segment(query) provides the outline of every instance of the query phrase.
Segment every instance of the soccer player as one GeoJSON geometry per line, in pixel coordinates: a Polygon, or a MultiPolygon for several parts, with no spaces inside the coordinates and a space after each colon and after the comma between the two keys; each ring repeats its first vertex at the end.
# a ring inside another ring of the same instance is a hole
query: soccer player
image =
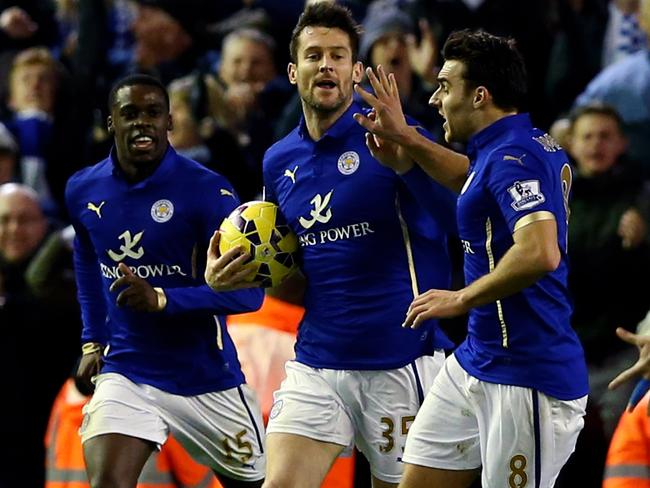
{"type": "Polygon", "coordinates": [[[430,101],[443,117],[446,141],[466,143],[469,161],[442,159],[443,150],[405,124],[394,77],[382,71],[370,77],[376,94],[372,95],[357,86],[356,90],[374,109],[371,116],[355,115],[356,120],[371,133],[369,148],[387,164],[395,165],[385,152],[377,151],[376,140],[395,143],[434,178],[460,193],[457,203],[457,224],[464,251],[466,287],[456,291],[430,289],[413,300],[404,324],[413,329],[434,317],[451,317],[469,312],[468,337],[446,361],[409,432],[403,459],[407,464],[401,486],[408,487],[443,486],[451,488],[468,487],[482,469],[483,487],[551,487],[574,447],[583,423],[588,383],[583,350],[570,325],[571,305],[567,289],[567,246],[568,204],[572,175],[567,156],[551,137],[532,126],[528,114],[519,112],[526,90],[524,63],[512,40],[482,32],[462,31],[451,34],[443,48],[444,64],[438,76],[439,86],[430,101]]]}
{"type": "Polygon", "coordinates": [[[302,102],[303,116],[299,126],[267,151],[263,165],[267,199],[276,202],[302,244],[302,271],[306,277],[305,314],[298,332],[295,360],[286,364],[287,377],[275,395],[267,431],[268,462],[266,487],[318,488],[336,457],[356,444],[369,460],[374,488],[397,486],[402,472],[401,458],[405,437],[422,400],[444,360],[444,349],[452,345],[432,319],[417,331],[400,327],[410,302],[424,289],[450,285],[450,265],[446,250],[446,225],[453,224],[453,194],[427,178],[421,169],[408,160],[397,172],[378,164],[364,144],[365,132],[351,116],[363,108],[353,101],[353,83],[360,82],[364,72],[357,56],[360,32],[348,9],[325,1],[308,6],[295,26],[290,47],[289,81],[297,87],[302,102]],[[429,212],[419,202],[428,202],[429,212]]]}
{"type": "MultiPolygon", "coordinates": [[[[226,331],[224,315],[258,309],[263,298],[260,289],[215,293],[204,283],[201,258],[216,227],[239,203],[231,185],[223,177],[176,153],[167,141],[167,131],[173,129],[167,92],[159,80],[143,75],[133,75],[116,82],[109,97],[108,129],[114,138],[114,147],[106,159],[73,175],[66,186],[66,201],[76,233],[74,255],[83,325],[83,356],[77,373],[88,382],[97,372],[95,393],[85,409],[81,432],[88,475],[93,487],[134,487],[143,466],[153,451],[165,442],[170,432],[200,463],[211,466],[226,488],[260,487],[265,465],[262,417],[252,390],[245,385],[232,341],[226,331]]],[[[221,257],[222,262],[248,258],[233,250],[221,257]]]]}

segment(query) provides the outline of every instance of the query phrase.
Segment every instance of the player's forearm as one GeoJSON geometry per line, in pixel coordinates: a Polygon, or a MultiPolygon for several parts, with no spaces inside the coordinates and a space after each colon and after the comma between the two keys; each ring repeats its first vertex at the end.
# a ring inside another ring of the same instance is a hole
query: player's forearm
{"type": "Polygon", "coordinates": [[[469,160],[466,156],[431,141],[419,133],[415,127],[410,127],[402,133],[398,142],[415,162],[432,178],[446,187],[459,193],[466,179],[469,165],[469,160]]]}
{"type": "Polygon", "coordinates": [[[77,290],[77,297],[80,307],[83,326],[82,331],[82,342],[97,342],[105,344],[107,339],[106,322],[107,309],[103,293],[101,276],[96,256],[92,250],[76,240],[73,257],[77,290]]]}
{"type": "Polygon", "coordinates": [[[460,291],[463,302],[468,308],[472,308],[487,304],[514,294],[533,284],[554,268],[544,253],[515,243],[504,255],[492,272],[481,277],[460,291]]]}
{"type": "Polygon", "coordinates": [[[173,314],[195,311],[209,311],[219,315],[235,314],[254,311],[260,308],[263,300],[263,290],[255,288],[215,293],[208,285],[195,287],[173,288],[163,288],[167,301],[163,312],[173,314]]]}

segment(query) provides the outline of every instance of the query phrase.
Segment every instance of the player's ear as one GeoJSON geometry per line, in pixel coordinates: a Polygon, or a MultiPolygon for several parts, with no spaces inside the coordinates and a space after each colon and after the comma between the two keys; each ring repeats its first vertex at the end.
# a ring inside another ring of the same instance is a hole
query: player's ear
{"type": "Polygon", "coordinates": [[[478,86],[474,92],[473,104],[477,108],[481,106],[489,100],[490,96],[488,90],[483,86],[478,86]]]}
{"type": "Polygon", "coordinates": [[[109,134],[113,135],[114,133],[114,129],[112,116],[109,115],[107,118],[107,129],[109,134]]]}
{"type": "Polygon", "coordinates": [[[290,62],[287,67],[287,71],[289,82],[294,85],[297,84],[296,66],[294,63],[290,62]]]}
{"type": "Polygon", "coordinates": [[[354,62],[352,74],[353,76],[353,82],[355,83],[359,83],[362,81],[364,74],[364,70],[363,65],[361,61],[354,62]]]}
{"type": "Polygon", "coordinates": [[[168,115],[167,131],[172,131],[173,129],[173,120],[172,115],[170,112],[168,115]]]}

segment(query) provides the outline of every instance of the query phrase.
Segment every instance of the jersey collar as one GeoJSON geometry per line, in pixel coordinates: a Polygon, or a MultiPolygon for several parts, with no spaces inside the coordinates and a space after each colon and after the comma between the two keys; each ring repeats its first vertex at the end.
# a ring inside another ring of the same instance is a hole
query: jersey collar
{"type": "Polygon", "coordinates": [[[472,136],[469,140],[467,146],[467,154],[473,161],[478,150],[488,145],[497,138],[504,133],[514,129],[529,129],[533,127],[528,113],[519,113],[521,114],[510,115],[503,117],[472,136]]]}
{"type": "MultiPolygon", "coordinates": [[[[161,162],[152,174],[143,180],[132,185],[135,187],[145,186],[150,182],[156,182],[166,178],[166,177],[172,169],[174,164],[174,160],[177,156],[176,151],[172,148],[171,144],[169,144],[161,162]]],[[[118,163],[115,147],[111,147],[109,158],[112,164],[112,173],[114,177],[122,180],[126,180],[125,175],[118,163]]]]}
{"type": "MultiPolygon", "coordinates": [[[[323,135],[320,141],[324,140],[326,138],[333,138],[335,139],[345,135],[353,126],[357,124],[352,115],[355,113],[367,112],[357,102],[353,101],[349,107],[334,123],[323,135]]],[[[300,120],[298,131],[301,138],[312,140],[308,132],[305,120],[303,115],[300,120]]]]}

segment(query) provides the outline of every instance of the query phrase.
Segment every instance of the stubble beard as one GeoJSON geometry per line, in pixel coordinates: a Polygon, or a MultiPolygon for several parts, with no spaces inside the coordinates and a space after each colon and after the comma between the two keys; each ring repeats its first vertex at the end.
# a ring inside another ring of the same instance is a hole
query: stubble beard
{"type": "Polygon", "coordinates": [[[319,102],[313,94],[313,92],[309,92],[301,96],[303,103],[317,113],[323,115],[328,115],[336,112],[344,105],[346,98],[343,94],[339,88],[339,95],[332,104],[326,104],[319,102]]]}

